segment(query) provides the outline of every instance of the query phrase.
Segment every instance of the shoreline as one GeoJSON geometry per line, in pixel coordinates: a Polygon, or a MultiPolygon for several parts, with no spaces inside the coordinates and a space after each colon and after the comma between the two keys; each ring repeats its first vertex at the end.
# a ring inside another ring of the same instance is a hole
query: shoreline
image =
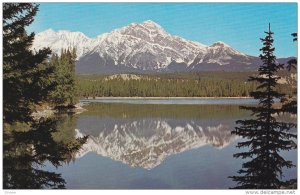
{"type": "MultiPolygon", "coordinates": [[[[38,120],[43,117],[46,118],[48,118],[60,112],[60,110],[54,108],[49,106],[47,106],[47,107],[41,110],[37,110],[30,115],[36,120],[38,120]]],[[[80,102],[79,102],[73,106],[75,107],[73,108],[68,108],[65,110],[63,111],[68,112],[72,112],[76,114],[79,114],[85,111],[87,111],[87,109],[83,108],[84,106],[84,104],[80,102]]]]}
{"type": "Polygon", "coordinates": [[[92,98],[94,97],[87,97],[89,98],[84,98],[80,99],[80,101],[85,100],[99,100],[116,99],[145,99],[149,100],[162,99],[168,99],[172,100],[181,99],[252,99],[252,97],[98,97],[92,98]]]}

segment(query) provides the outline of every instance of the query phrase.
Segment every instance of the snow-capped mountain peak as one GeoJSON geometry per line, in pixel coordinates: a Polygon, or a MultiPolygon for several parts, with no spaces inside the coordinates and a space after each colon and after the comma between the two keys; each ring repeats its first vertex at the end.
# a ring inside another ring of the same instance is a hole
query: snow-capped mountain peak
{"type": "Polygon", "coordinates": [[[111,72],[134,71],[182,71],[199,70],[203,64],[211,68],[210,64],[225,65],[229,65],[233,63],[238,63],[242,66],[251,64],[248,56],[234,49],[225,43],[221,41],[216,42],[209,46],[193,41],[187,40],[181,37],[172,35],[165,31],[162,26],[150,20],[147,20],[141,23],[132,23],[124,27],[116,29],[110,32],[99,35],[95,38],[89,38],[81,32],[72,32],[65,30],[56,31],[49,29],[43,32],[36,34],[33,44],[33,49],[39,49],[45,47],[50,47],[54,53],[60,53],[61,49],[75,47],[77,51],[77,65],[76,70],[80,73],[111,72]]]}
{"type": "Polygon", "coordinates": [[[51,35],[57,33],[52,29],[50,28],[38,34],[39,35],[44,34],[51,35]]]}
{"type": "Polygon", "coordinates": [[[91,50],[89,54],[83,57],[84,64],[98,64],[101,66],[107,66],[112,65],[127,68],[132,68],[140,70],[158,70],[165,69],[172,61],[188,63],[192,61],[199,52],[203,52],[205,50],[205,46],[199,43],[189,41],[179,37],[170,35],[159,25],[152,21],[148,20],[142,23],[132,23],[122,28],[114,30],[112,32],[103,34],[102,36],[98,36],[98,44],[91,50]],[[102,63],[96,63],[100,61],[102,63]]]}
{"type": "Polygon", "coordinates": [[[60,53],[62,49],[71,48],[75,48],[77,49],[77,53],[78,59],[82,56],[84,55],[91,50],[94,46],[92,39],[89,38],[81,32],[73,32],[66,30],[55,31],[52,29],[47,29],[47,30],[40,33],[36,34],[35,39],[33,43],[33,48],[38,49],[45,47],[50,47],[53,53],[60,53]]]}
{"type": "Polygon", "coordinates": [[[221,51],[223,54],[228,55],[241,55],[245,56],[246,55],[242,53],[232,48],[232,47],[225,43],[221,41],[218,41],[214,43],[208,47],[208,50],[213,51],[213,53],[217,53],[221,51]]]}
{"type": "Polygon", "coordinates": [[[153,21],[151,20],[147,20],[142,23],[143,24],[149,26],[155,27],[158,28],[156,27],[161,28],[161,26],[153,21]]]}
{"type": "Polygon", "coordinates": [[[218,41],[214,43],[211,45],[211,47],[216,46],[229,47],[231,47],[225,43],[221,41],[218,41]]]}

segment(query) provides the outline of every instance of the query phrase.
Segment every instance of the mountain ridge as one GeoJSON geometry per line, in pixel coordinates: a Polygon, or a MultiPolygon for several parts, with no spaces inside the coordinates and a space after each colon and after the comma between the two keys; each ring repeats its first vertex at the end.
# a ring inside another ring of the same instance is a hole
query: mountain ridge
{"type": "Polygon", "coordinates": [[[260,59],[240,52],[220,40],[208,46],[201,43],[185,39],[181,37],[172,35],[167,32],[158,24],[150,20],[140,23],[132,23],[128,25],[100,35],[95,38],[90,38],[81,32],[73,32],[65,30],[56,31],[49,29],[37,34],[32,46],[35,50],[44,47],[50,47],[54,53],[60,53],[62,48],[76,47],[78,56],[76,64],[76,69],[77,73],[89,74],[102,73],[118,73],[135,72],[139,73],[148,72],[167,72],[219,70],[228,71],[238,70],[240,71],[253,70],[257,69],[260,59]]]}

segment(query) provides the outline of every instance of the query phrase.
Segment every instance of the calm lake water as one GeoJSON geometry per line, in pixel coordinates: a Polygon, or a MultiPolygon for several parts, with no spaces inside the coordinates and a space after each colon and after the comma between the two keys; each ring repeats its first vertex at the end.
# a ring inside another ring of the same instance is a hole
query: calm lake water
{"type": "MultiPolygon", "coordinates": [[[[73,161],[57,168],[47,163],[45,169],[51,171],[62,174],[62,178],[66,179],[66,187],[73,189],[204,189],[227,189],[235,185],[227,176],[233,176],[241,168],[242,160],[233,158],[233,154],[239,151],[235,147],[240,138],[231,134],[237,119],[244,119],[250,117],[249,113],[239,109],[239,104],[246,104],[253,103],[252,99],[226,100],[222,99],[210,100],[117,100],[94,100],[86,106],[87,111],[77,115],[70,120],[75,128],[75,136],[79,137],[89,135],[87,142],[83,145],[73,161]]],[[[297,178],[296,168],[285,170],[286,179],[297,178]]],[[[297,153],[296,150],[282,154],[296,164],[297,153]]],[[[297,120],[290,118],[286,120],[297,120]]]]}
{"type": "Polygon", "coordinates": [[[212,98],[214,99],[209,98],[181,99],[182,98],[168,99],[120,99],[116,98],[112,99],[106,98],[108,99],[91,99],[81,100],[82,103],[89,102],[110,103],[121,103],[142,104],[175,104],[192,105],[199,104],[203,104],[208,105],[206,104],[214,105],[227,104],[225,105],[232,104],[230,105],[250,104],[257,103],[258,101],[254,99],[250,98],[243,98],[239,99],[235,98],[212,98]]]}

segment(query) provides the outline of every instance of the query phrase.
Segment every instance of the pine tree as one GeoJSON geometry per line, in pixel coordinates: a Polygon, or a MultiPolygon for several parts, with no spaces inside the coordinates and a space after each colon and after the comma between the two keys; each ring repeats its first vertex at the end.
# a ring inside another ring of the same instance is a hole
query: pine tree
{"type": "Polygon", "coordinates": [[[247,151],[234,154],[235,159],[236,158],[250,159],[250,161],[243,163],[242,169],[238,171],[239,176],[230,176],[238,185],[234,188],[249,189],[278,189],[285,183],[279,179],[283,176],[282,170],[284,167],[289,168],[293,167],[292,162],[284,159],[279,153],[280,151],[293,149],[296,145],[292,138],[296,138],[296,136],[288,131],[296,125],[291,123],[280,122],[275,118],[275,114],[279,113],[282,110],[273,107],[275,99],[280,98],[285,94],[278,93],[275,89],[277,81],[280,77],[276,75],[277,71],[281,69],[282,65],[275,63],[276,58],[273,53],[275,49],[273,46],[273,32],[271,32],[269,24],[269,29],[267,33],[265,31],[266,37],[261,39],[263,46],[260,50],[262,53],[260,56],[262,64],[259,68],[259,72],[258,76],[249,78],[250,81],[257,81],[259,84],[256,90],[249,94],[260,102],[257,106],[242,107],[242,109],[251,110],[253,118],[249,119],[236,121],[238,126],[233,133],[247,140],[238,143],[236,148],[249,148],[249,150],[247,151]]]}
{"type": "Polygon", "coordinates": [[[47,65],[46,60],[48,56],[51,52],[48,48],[33,52],[30,48],[34,38],[34,33],[27,35],[25,28],[33,22],[34,18],[33,18],[38,10],[38,5],[29,3],[4,3],[3,6],[3,109],[4,123],[6,122],[11,123],[17,121],[28,122],[32,120],[31,114],[32,110],[32,106],[39,103],[47,98],[48,92],[55,86],[47,79],[53,70],[47,65]]]}

